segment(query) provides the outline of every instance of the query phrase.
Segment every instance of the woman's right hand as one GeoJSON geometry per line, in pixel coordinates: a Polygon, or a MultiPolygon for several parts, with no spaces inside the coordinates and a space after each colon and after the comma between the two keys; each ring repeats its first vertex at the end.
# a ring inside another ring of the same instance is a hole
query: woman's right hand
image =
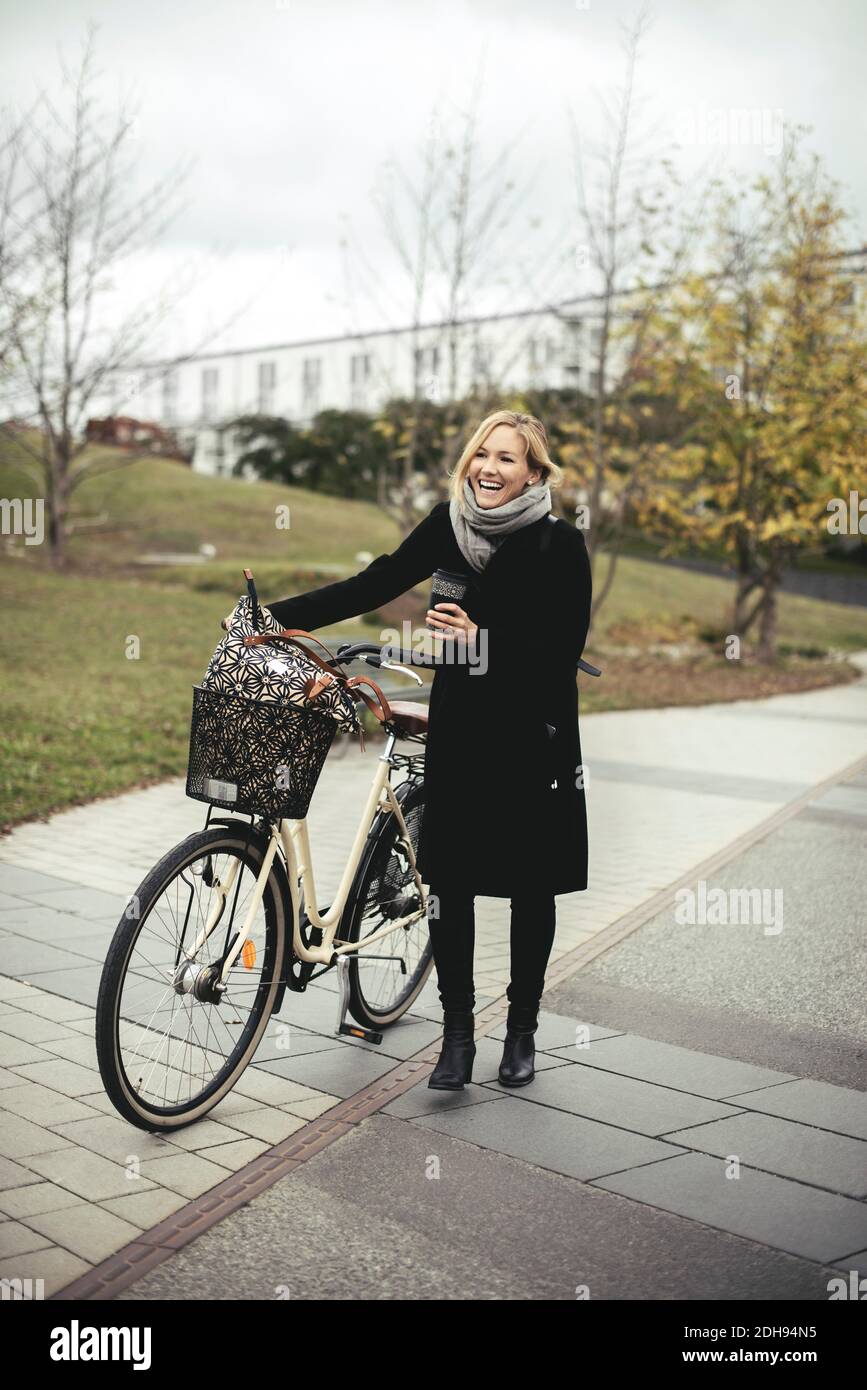
{"type": "Polygon", "coordinates": [[[230,621],[234,613],[234,608],[221,622],[221,626],[224,630],[228,631],[230,621]]]}

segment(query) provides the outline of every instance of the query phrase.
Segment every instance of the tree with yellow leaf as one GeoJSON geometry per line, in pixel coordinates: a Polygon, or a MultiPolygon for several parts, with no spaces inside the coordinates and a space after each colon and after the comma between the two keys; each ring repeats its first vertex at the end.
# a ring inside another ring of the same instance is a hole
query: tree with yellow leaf
{"type": "Polygon", "coordinates": [[[782,573],[799,551],[820,549],[828,530],[828,503],[853,489],[865,453],[865,314],[848,271],[843,212],[815,156],[803,155],[800,130],[788,129],[775,175],[757,180],[751,198],[722,191],[715,213],[712,265],[704,274],[690,276],[675,288],[649,334],[645,368],[659,395],[670,400],[686,428],[670,443],[666,468],[654,470],[658,485],[641,500],[641,521],[684,544],[694,542],[715,545],[733,558],[737,581],[731,628],[763,660],[775,659],[777,647],[777,597],[782,573]]]}

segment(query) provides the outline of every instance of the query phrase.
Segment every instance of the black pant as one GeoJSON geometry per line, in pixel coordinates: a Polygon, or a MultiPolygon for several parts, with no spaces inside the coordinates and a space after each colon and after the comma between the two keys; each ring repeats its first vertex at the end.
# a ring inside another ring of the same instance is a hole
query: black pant
{"type": "MultiPolygon", "coordinates": [[[[473,971],[475,926],[474,895],[430,887],[428,906],[428,922],[443,1009],[471,1009],[475,1003],[473,971]]],[[[545,972],[553,943],[556,923],[556,908],[553,894],[529,892],[511,898],[510,948],[511,952],[511,982],[507,990],[509,1001],[518,1005],[537,1005],[544,990],[545,972]]]]}

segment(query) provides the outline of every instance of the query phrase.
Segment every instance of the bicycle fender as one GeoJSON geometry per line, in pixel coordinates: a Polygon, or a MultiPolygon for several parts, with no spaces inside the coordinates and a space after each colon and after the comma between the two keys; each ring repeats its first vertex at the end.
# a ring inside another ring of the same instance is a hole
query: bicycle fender
{"type": "MultiPolygon", "coordinates": [[[[278,1015],[281,1010],[287,984],[293,989],[298,988],[291,973],[291,965],[294,958],[292,940],[294,917],[290,887],[282,859],[275,855],[272,865],[272,872],[276,872],[279,889],[282,897],[286,929],[284,935],[284,951],[282,960],[278,964],[278,987],[271,1013],[271,1017],[278,1015]],[[290,977],[287,981],[287,967],[290,977]]],[[[211,816],[207,827],[217,824],[243,830],[245,837],[249,829],[251,844],[255,843],[264,857],[270,842],[270,837],[236,817],[226,816],[211,816]]]]}

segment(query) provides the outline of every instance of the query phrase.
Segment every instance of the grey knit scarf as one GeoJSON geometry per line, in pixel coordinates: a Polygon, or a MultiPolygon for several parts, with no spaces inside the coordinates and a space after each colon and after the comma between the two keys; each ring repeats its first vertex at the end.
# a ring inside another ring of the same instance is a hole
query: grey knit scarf
{"type": "Polygon", "coordinates": [[[473,569],[482,573],[493,554],[507,535],[539,520],[553,510],[549,484],[538,483],[527,486],[523,492],[506,503],[485,509],[478,504],[469,479],[465,477],[463,494],[466,511],[462,512],[455,498],[450,500],[450,517],[457,543],[463,555],[473,569]]]}

